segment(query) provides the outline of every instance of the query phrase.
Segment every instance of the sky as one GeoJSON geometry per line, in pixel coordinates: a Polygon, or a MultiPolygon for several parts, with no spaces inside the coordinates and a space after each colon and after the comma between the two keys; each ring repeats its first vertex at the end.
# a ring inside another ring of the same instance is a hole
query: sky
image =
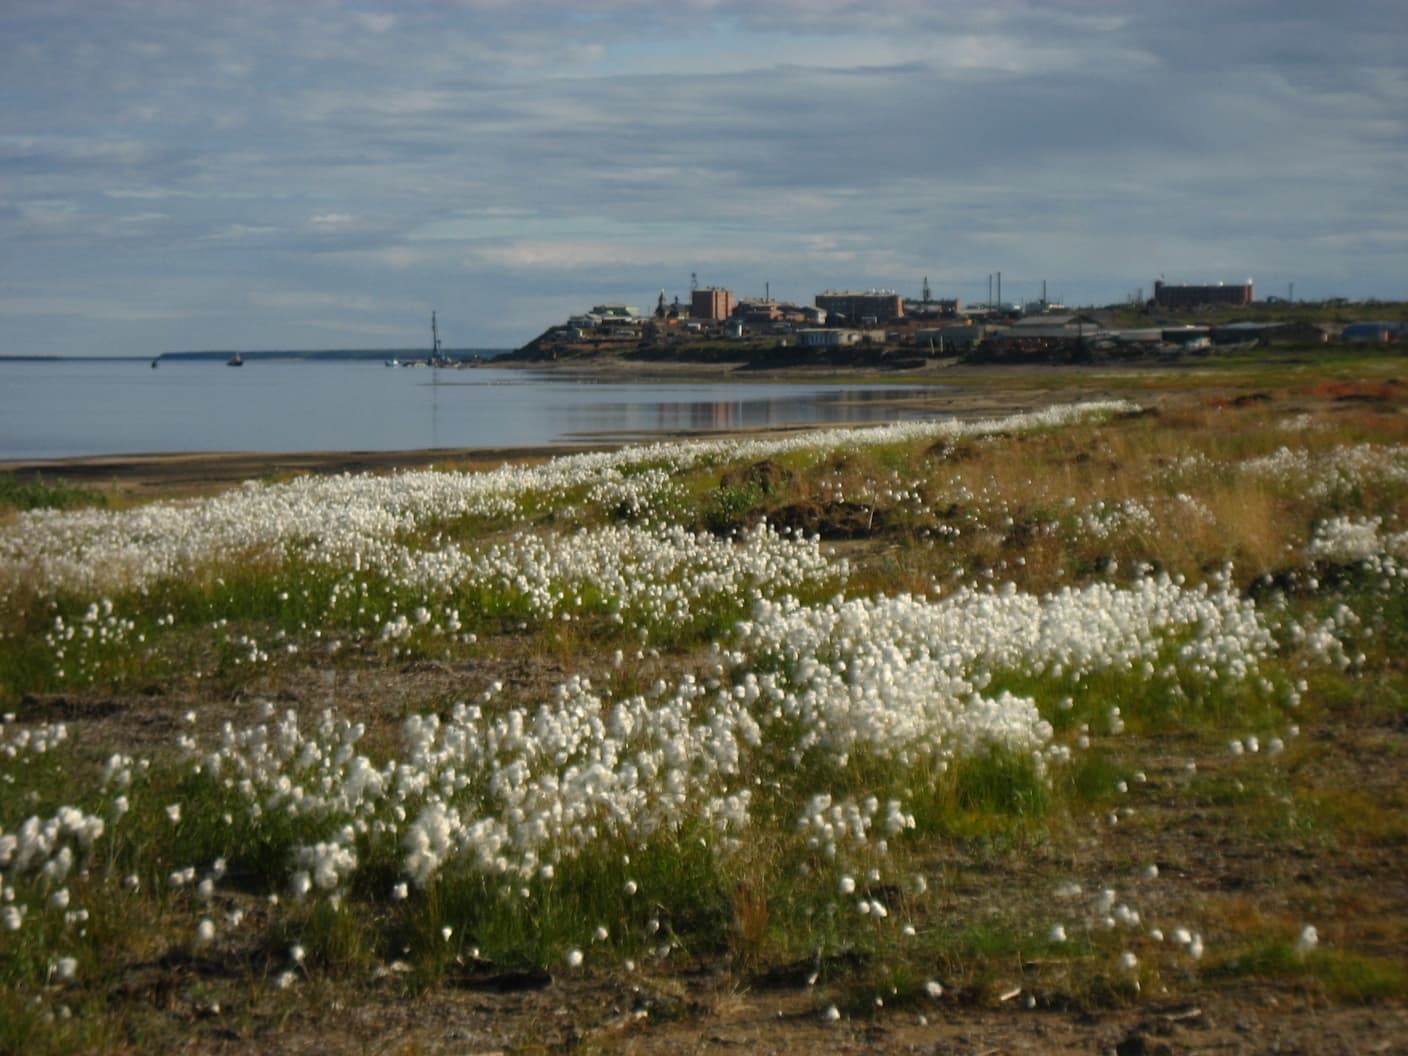
{"type": "Polygon", "coordinates": [[[411,348],[428,344],[432,308],[447,347],[511,348],[598,302],[623,302],[651,310],[660,292],[688,301],[691,282],[807,304],[824,289],[888,289],[982,302],[997,271],[1005,300],[1058,299],[1077,306],[1151,297],[1153,282],[1256,282],[1258,297],[1408,299],[1408,19],[1402,0],[986,0],[959,4],[943,0],[417,0],[380,4],[339,0],[3,0],[0,24],[0,355],[140,355],[187,349],[411,348]]]}

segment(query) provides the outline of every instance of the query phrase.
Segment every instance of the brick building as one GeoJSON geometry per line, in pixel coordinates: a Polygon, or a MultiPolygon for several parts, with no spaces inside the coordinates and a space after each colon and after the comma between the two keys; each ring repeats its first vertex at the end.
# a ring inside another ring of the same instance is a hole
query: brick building
{"type": "Polygon", "coordinates": [[[693,290],[691,300],[690,317],[696,319],[719,321],[729,318],[737,306],[737,301],[732,291],[713,287],[693,290]]]}

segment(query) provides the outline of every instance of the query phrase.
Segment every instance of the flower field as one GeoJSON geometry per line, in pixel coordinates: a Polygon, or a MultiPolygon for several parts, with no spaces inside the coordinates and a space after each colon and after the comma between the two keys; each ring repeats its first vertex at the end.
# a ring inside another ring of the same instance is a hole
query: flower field
{"type": "MultiPolygon", "coordinates": [[[[1170,398],[1155,406],[1111,399],[980,421],[951,420],[763,439],[655,444],[470,473],[451,469],[248,483],[208,499],[17,511],[0,521],[0,1051],[127,1050],[176,1036],[261,1049],[290,1017],[310,1031],[335,1009],[466,989],[540,992],[592,986],[627,995],[633,1032],[679,1006],[678,989],[781,992],[807,1023],[926,1022],[960,1009],[1063,1010],[1139,1007],[1258,985],[1327,1003],[1402,1002],[1408,995],[1408,900],[1392,859],[1408,839],[1403,653],[1408,641],[1408,423],[1399,408],[1278,399],[1241,408],[1170,398]]],[[[509,1022],[497,1043],[522,1047],[534,1027],[509,1022]]]]}

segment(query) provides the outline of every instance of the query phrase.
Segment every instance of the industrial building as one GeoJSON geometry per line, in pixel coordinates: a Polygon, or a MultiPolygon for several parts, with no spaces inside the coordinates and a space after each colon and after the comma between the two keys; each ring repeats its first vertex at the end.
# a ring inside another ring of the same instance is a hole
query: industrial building
{"type": "Polygon", "coordinates": [[[853,325],[861,323],[879,324],[903,317],[904,313],[903,297],[893,291],[871,290],[866,292],[830,291],[815,295],[814,303],[832,315],[843,317],[846,322],[853,325]]]}
{"type": "Polygon", "coordinates": [[[1161,279],[1154,282],[1154,304],[1159,307],[1172,308],[1194,308],[1212,305],[1251,305],[1254,300],[1254,287],[1250,279],[1243,285],[1175,285],[1165,284],[1161,279]]]}

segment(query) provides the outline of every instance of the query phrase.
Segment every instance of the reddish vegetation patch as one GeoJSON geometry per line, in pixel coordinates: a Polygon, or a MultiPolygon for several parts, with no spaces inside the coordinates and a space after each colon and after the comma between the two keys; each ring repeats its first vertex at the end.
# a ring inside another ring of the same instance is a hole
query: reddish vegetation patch
{"type": "Polygon", "coordinates": [[[1393,378],[1382,382],[1361,381],[1357,382],[1328,381],[1303,390],[1305,394],[1321,398],[1350,402],[1355,401],[1400,402],[1408,398],[1408,385],[1393,378]]]}

